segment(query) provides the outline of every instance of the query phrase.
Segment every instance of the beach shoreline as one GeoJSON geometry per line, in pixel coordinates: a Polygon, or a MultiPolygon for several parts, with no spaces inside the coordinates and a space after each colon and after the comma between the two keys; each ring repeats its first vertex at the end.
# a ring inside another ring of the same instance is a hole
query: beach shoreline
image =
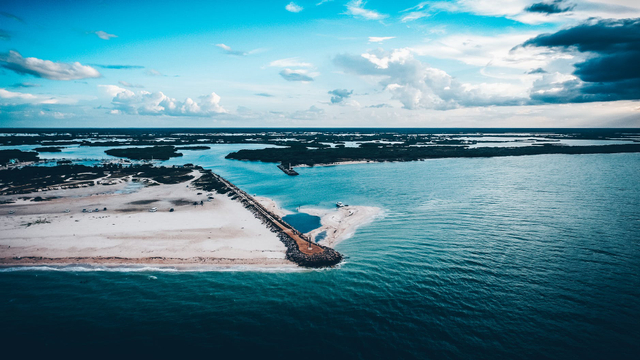
{"type": "MultiPolygon", "coordinates": [[[[196,264],[215,265],[296,266],[286,258],[286,248],[277,235],[241,203],[224,194],[212,193],[195,188],[190,182],[144,186],[124,178],[106,185],[99,178],[94,186],[80,188],[43,191],[27,194],[0,196],[0,266],[51,264],[65,265],[78,263],[119,265],[130,264],[192,265],[196,264]],[[36,196],[43,200],[35,201],[36,196]]],[[[194,181],[203,174],[193,170],[194,181]]]]}

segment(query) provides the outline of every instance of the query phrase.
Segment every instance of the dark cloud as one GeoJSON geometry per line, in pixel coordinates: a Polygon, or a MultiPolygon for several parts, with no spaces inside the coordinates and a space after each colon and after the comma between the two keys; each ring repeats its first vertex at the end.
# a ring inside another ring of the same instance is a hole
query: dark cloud
{"type": "Polygon", "coordinates": [[[285,80],[290,81],[297,81],[306,82],[313,81],[313,78],[305,74],[302,70],[298,70],[284,69],[279,73],[285,80]]]}
{"type": "Polygon", "coordinates": [[[556,90],[548,95],[532,95],[532,100],[534,97],[546,102],[578,102],[601,101],[630,100],[640,99],[640,41],[640,19],[625,19],[621,20],[590,20],[580,25],[550,34],[542,34],[525,42],[522,46],[544,47],[588,53],[587,59],[574,65],[575,69],[573,73],[581,81],[564,81],[562,90],[556,90]]]}
{"type": "Polygon", "coordinates": [[[538,69],[533,69],[527,72],[526,74],[544,74],[548,72],[541,68],[536,68],[538,69]]]}
{"type": "Polygon", "coordinates": [[[353,93],[353,90],[349,91],[346,89],[336,89],[328,92],[328,94],[333,95],[330,100],[332,104],[336,104],[341,103],[346,99],[350,97],[353,93]]]}
{"type": "Polygon", "coordinates": [[[563,0],[556,0],[549,3],[542,2],[533,4],[525,9],[525,11],[530,12],[547,14],[555,14],[567,12],[573,10],[576,5],[574,4],[563,7],[563,0]]]}
{"type": "Polygon", "coordinates": [[[126,70],[131,69],[143,69],[144,67],[145,66],[129,65],[114,65],[96,64],[91,64],[89,65],[93,66],[106,69],[122,69],[126,70]]]}

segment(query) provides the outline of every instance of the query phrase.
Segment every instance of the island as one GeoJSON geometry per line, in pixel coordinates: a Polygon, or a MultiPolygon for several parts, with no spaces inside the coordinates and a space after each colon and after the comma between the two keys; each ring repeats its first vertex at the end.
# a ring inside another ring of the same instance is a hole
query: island
{"type": "Polygon", "coordinates": [[[328,165],[362,162],[414,161],[427,159],[448,158],[468,158],[554,154],[595,154],[640,152],[640,143],[591,146],[564,146],[545,143],[541,145],[521,147],[484,147],[470,148],[466,146],[426,146],[418,147],[401,144],[384,144],[368,143],[355,147],[313,148],[298,146],[293,146],[281,148],[269,148],[249,150],[241,150],[227,154],[226,159],[280,163],[279,167],[286,173],[296,166],[305,166],[328,165]]]}
{"type": "Polygon", "coordinates": [[[140,147],[130,148],[119,148],[106,150],[105,153],[112,156],[126,158],[133,160],[167,160],[174,157],[180,157],[184,154],[177,152],[177,147],[170,145],[165,146],[140,147]]]}

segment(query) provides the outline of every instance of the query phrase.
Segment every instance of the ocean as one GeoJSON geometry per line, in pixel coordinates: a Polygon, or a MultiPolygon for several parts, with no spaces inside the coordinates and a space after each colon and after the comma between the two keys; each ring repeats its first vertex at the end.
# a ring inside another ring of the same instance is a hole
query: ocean
{"type": "MultiPolygon", "coordinates": [[[[332,208],[336,202],[381,207],[383,214],[335,247],[348,258],[338,267],[324,270],[227,268],[217,271],[180,271],[152,268],[7,268],[0,270],[0,338],[4,352],[66,354],[70,356],[131,355],[227,358],[261,357],[265,358],[440,359],[604,359],[638,359],[640,347],[640,154],[550,155],[468,159],[443,159],[413,162],[364,164],[297,169],[301,176],[287,177],[275,165],[224,160],[224,154],[247,145],[220,145],[206,151],[186,151],[184,156],[163,163],[171,165],[192,162],[212,169],[251,194],[270,197],[292,212],[298,207],[332,208]]],[[[92,157],[85,148],[82,157],[92,157]]]]}

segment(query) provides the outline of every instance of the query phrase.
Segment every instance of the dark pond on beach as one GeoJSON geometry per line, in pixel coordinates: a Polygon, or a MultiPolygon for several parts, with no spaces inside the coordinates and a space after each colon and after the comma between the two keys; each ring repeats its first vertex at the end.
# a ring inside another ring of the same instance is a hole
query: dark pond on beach
{"type": "Polygon", "coordinates": [[[283,219],[285,221],[302,233],[306,233],[321,227],[321,218],[317,216],[310,215],[305,213],[297,213],[284,216],[283,219]]]}
{"type": "Polygon", "coordinates": [[[4,269],[0,271],[0,338],[4,352],[19,348],[22,354],[42,351],[69,354],[170,356],[220,358],[312,358],[393,359],[397,358],[554,359],[638,359],[640,345],[640,154],[552,155],[479,159],[444,159],[418,162],[367,164],[299,169],[300,177],[285,176],[275,165],[223,160],[231,146],[199,152],[195,151],[166,164],[199,163],[213,169],[251,194],[269,197],[291,212],[301,205],[331,209],[336,202],[382,207],[384,216],[365,226],[336,247],[348,258],[339,268],[320,270],[253,269],[238,267],[211,272],[183,272],[154,268],[87,269],[78,265],[72,268],[4,269]]]}

